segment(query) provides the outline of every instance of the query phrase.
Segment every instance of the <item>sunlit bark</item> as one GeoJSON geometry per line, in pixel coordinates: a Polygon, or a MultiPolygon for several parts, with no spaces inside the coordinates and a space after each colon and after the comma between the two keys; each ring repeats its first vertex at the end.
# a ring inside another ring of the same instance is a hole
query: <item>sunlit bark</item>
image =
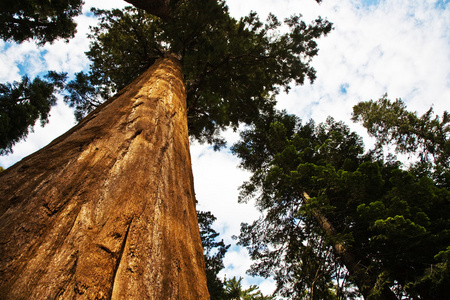
{"type": "Polygon", "coordinates": [[[208,299],[203,255],[196,214],[188,136],[184,85],[179,63],[174,57],[159,60],[146,72],[118,94],[90,114],[72,129],[41,150],[29,156],[0,174],[0,296],[4,299],[208,299]]]}

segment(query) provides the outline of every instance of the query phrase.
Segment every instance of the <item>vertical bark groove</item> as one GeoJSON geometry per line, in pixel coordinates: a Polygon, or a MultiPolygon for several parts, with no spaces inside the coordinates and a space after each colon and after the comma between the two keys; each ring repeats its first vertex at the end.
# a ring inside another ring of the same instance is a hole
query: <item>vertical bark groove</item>
{"type": "Polygon", "coordinates": [[[121,262],[128,236],[132,221],[131,221],[127,228],[120,250],[117,256],[118,256],[117,259],[115,268],[114,268],[112,285],[111,290],[112,290],[111,295],[111,297],[114,292],[114,286],[117,278],[117,272],[121,262]]]}

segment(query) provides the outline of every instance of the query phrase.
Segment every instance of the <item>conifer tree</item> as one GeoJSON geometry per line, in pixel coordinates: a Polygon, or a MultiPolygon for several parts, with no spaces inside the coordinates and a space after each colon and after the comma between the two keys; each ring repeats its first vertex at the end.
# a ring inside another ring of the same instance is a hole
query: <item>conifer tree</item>
{"type": "MultiPolygon", "coordinates": [[[[423,167],[423,161],[405,168],[392,156],[384,157],[377,151],[364,152],[361,139],[342,123],[329,119],[323,124],[315,125],[312,121],[303,125],[297,117],[284,113],[268,115],[242,134],[242,140],[234,146],[235,153],[242,158],[242,167],[254,172],[251,180],[242,186],[242,200],[256,196],[258,208],[264,212],[258,221],[241,227],[240,244],[246,246],[255,262],[250,270],[251,274],[276,277],[279,294],[298,298],[325,299],[340,299],[354,297],[355,286],[364,299],[393,299],[405,297],[429,299],[443,299],[447,293],[450,276],[448,267],[449,219],[450,192],[443,177],[436,177],[433,170],[440,169],[439,174],[448,173],[448,164],[423,167]]],[[[390,101],[384,98],[382,108],[361,110],[368,103],[355,106],[355,112],[362,111],[363,120],[377,120],[368,129],[375,128],[382,132],[388,127],[389,136],[404,137],[393,141],[403,152],[404,140],[415,139],[414,148],[408,150],[425,149],[433,132],[447,140],[448,123],[446,119],[421,118],[421,128],[433,128],[422,139],[412,121],[408,130],[403,126],[389,126],[405,121],[392,116],[400,111],[387,108],[390,101]]],[[[397,102],[401,112],[412,120],[417,120],[402,103],[397,102]]],[[[445,157],[445,148],[437,145],[433,157],[445,157]]]]}

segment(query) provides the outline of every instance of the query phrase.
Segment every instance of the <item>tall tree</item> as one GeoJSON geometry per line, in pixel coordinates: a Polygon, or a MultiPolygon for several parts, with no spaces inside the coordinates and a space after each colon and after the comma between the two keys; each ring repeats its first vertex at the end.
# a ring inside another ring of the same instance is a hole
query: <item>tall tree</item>
{"type": "Polygon", "coordinates": [[[392,157],[384,160],[373,152],[364,154],[361,139],[344,125],[329,119],[326,123],[317,126],[311,122],[304,125],[294,116],[283,114],[267,116],[255,125],[253,130],[243,132],[243,140],[234,147],[234,151],[243,159],[242,166],[254,172],[250,181],[242,187],[242,197],[258,195],[257,205],[265,214],[253,224],[243,226],[240,237],[240,243],[248,247],[251,256],[255,261],[250,273],[266,276],[275,275],[280,292],[302,298],[307,293],[309,297],[314,299],[351,297],[352,287],[340,287],[335,284],[342,280],[356,285],[360,293],[367,299],[395,299],[403,296],[440,299],[448,292],[445,286],[450,277],[447,266],[449,217],[447,208],[450,204],[450,192],[422,170],[415,167],[405,170],[392,157]],[[433,278],[430,274],[430,265],[438,269],[433,278]],[[320,281],[314,281],[315,274],[323,274],[320,281]],[[331,259],[321,259],[331,253],[331,259]],[[311,268],[311,261],[318,264],[311,268]]]}
{"type": "Polygon", "coordinates": [[[309,64],[311,58],[317,54],[317,45],[314,40],[331,31],[331,24],[319,18],[312,24],[308,26],[296,15],[284,21],[292,31],[281,36],[275,32],[281,25],[274,15],[269,16],[267,24],[262,23],[254,12],[238,21],[229,17],[224,1],[189,1],[179,5],[178,14],[174,14],[169,23],[132,8],[111,11],[93,10],[101,19],[101,23],[93,29],[91,36],[93,41],[87,54],[92,62],[89,74],[78,75],[76,79],[87,78],[83,81],[77,80],[70,83],[75,87],[66,101],[77,109],[82,117],[84,107],[79,105],[90,101],[93,97],[91,93],[87,95],[85,91],[95,91],[99,97],[104,99],[125,86],[136,76],[144,71],[160,56],[169,51],[177,54],[182,65],[186,84],[189,128],[191,135],[202,141],[206,141],[220,145],[224,142],[219,137],[220,131],[228,127],[237,128],[240,122],[251,123],[261,111],[270,111],[275,103],[271,97],[279,92],[280,88],[288,90],[291,81],[301,85],[308,77],[311,81],[315,79],[315,71],[309,64]]]}
{"type": "Polygon", "coordinates": [[[184,90],[179,64],[176,59],[166,58],[160,60],[132,84],[68,132],[41,150],[2,172],[0,251],[2,257],[0,287],[1,294],[7,299],[27,298],[32,299],[52,298],[109,299],[206,299],[208,295],[204,270],[204,262],[196,214],[186,121],[184,90]]]}
{"type": "Polygon", "coordinates": [[[274,105],[273,96],[280,87],[287,88],[292,80],[301,84],[306,77],[314,79],[314,71],[309,64],[311,57],[317,54],[317,45],[314,40],[330,30],[332,25],[320,19],[308,26],[297,17],[286,20],[291,32],[279,36],[275,30],[281,24],[272,16],[266,25],[253,14],[239,21],[230,17],[223,2],[194,0],[180,2],[172,9],[170,21],[163,21],[141,12],[134,13],[115,11],[102,13],[107,17],[99,27],[98,41],[93,43],[92,53],[93,65],[91,72],[105,90],[121,90],[82,120],[78,125],[43,149],[21,161],[1,174],[0,254],[3,258],[0,264],[0,292],[7,299],[25,298],[142,299],[208,299],[203,257],[196,214],[189,150],[188,117],[191,135],[207,141],[221,143],[218,134],[220,130],[244,122],[249,123],[274,105]],[[142,32],[152,38],[144,61],[131,50],[142,50],[140,41],[129,44],[128,36],[134,37],[146,23],[152,31],[142,32]],[[135,18],[144,20],[136,27],[129,26],[135,18]],[[112,37],[122,37],[114,43],[112,37]]]}

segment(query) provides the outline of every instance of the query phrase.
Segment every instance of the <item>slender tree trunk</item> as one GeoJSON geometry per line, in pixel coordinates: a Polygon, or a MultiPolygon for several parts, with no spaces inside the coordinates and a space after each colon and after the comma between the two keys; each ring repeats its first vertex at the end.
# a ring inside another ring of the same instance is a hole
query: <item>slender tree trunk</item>
{"type": "MultiPolygon", "coordinates": [[[[365,299],[390,299],[394,300],[398,297],[387,287],[383,287],[382,294],[378,297],[374,295],[372,297],[371,294],[372,290],[375,286],[377,284],[370,279],[366,271],[355,258],[354,256],[343,243],[336,241],[333,246],[335,254],[340,258],[355,282],[359,290],[365,299]]],[[[328,237],[336,237],[337,235],[335,229],[325,216],[317,212],[313,212],[314,217],[321,228],[328,237]]],[[[310,200],[309,195],[304,191],[303,198],[307,204],[310,200]]]]}
{"type": "Polygon", "coordinates": [[[66,133],[41,150],[29,156],[0,174],[0,299],[209,299],[206,283],[203,254],[197,221],[187,126],[185,90],[179,63],[174,57],[167,57],[157,61],[148,71],[66,133]]]}

